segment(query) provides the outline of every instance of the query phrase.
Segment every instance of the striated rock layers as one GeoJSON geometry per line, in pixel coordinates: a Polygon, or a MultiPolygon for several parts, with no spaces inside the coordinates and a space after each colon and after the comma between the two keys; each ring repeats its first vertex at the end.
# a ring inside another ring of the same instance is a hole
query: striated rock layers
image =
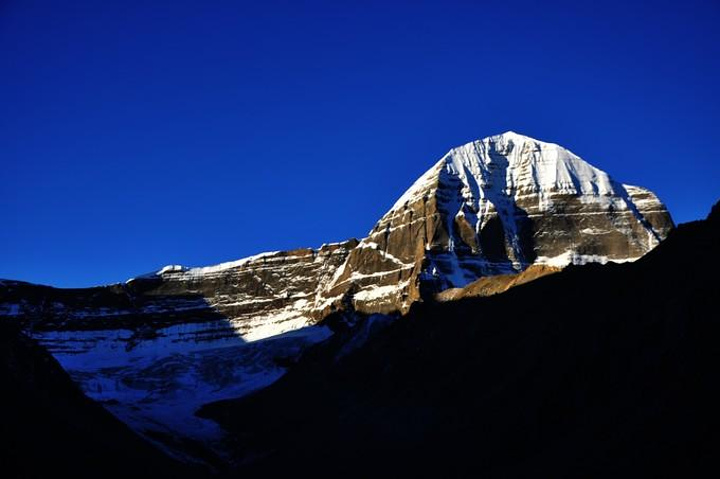
{"type": "Polygon", "coordinates": [[[369,312],[406,311],[412,302],[427,294],[453,287],[463,287],[481,277],[519,272],[534,264],[553,266],[611,261],[620,262],[635,260],[657,245],[673,226],[669,213],[653,193],[641,187],[621,184],[566,149],[511,132],[453,148],[411,186],[350,254],[325,293],[329,299],[352,293],[357,309],[369,312]]]}
{"type": "MultiPolygon", "coordinates": [[[[291,251],[266,253],[236,261],[203,268],[187,268],[175,265],[165,267],[157,272],[131,279],[123,284],[81,289],[61,289],[4,280],[0,284],[0,316],[14,316],[37,337],[44,338],[46,332],[83,331],[86,335],[96,330],[123,330],[124,349],[130,352],[137,343],[163,336],[177,345],[184,343],[221,342],[225,339],[241,336],[245,341],[253,341],[303,327],[309,322],[308,311],[313,309],[325,286],[358,242],[352,239],[346,242],[324,245],[318,249],[300,249],[291,251]]],[[[72,339],[63,336],[56,345],[48,334],[45,344],[54,352],[66,352],[63,345],[72,339]]],[[[70,349],[75,353],[94,348],[98,345],[85,337],[70,349]]]]}

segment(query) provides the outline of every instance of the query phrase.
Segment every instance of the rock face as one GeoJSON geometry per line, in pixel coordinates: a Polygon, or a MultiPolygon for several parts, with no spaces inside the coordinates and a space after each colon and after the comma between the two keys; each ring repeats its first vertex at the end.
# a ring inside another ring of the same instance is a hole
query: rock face
{"type": "Polygon", "coordinates": [[[506,291],[514,287],[533,281],[542,277],[562,271],[562,269],[557,267],[538,264],[529,267],[520,273],[489,276],[483,277],[474,282],[469,284],[463,288],[451,288],[443,291],[435,296],[436,302],[444,302],[455,301],[466,298],[492,296],[506,291]]]}
{"type": "Polygon", "coordinates": [[[673,225],[666,208],[652,192],[638,186],[623,185],[560,146],[509,132],[453,148],[413,184],[351,253],[325,293],[330,299],[352,294],[357,309],[367,312],[407,311],[411,303],[427,293],[465,286],[483,276],[520,272],[533,264],[557,266],[590,262],[629,261],[639,258],[664,239],[673,225]]]}
{"type": "Polygon", "coordinates": [[[344,242],[324,245],[317,250],[308,248],[282,252],[265,253],[236,261],[208,267],[186,269],[181,266],[168,266],[156,273],[128,281],[130,287],[138,283],[143,290],[149,284],[153,295],[198,295],[212,309],[227,319],[232,328],[231,336],[241,335],[246,341],[254,341],[304,327],[315,321],[310,313],[322,307],[322,293],[329,283],[338,267],[343,264],[351,250],[358,245],[357,239],[344,242]]]}
{"type": "MultiPolygon", "coordinates": [[[[332,333],[326,326],[312,326],[333,311],[351,308],[367,313],[406,312],[413,302],[451,288],[462,288],[486,276],[516,273],[534,266],[560,267],[572,263],[636,260],[659,243],[673,226],[669,214],[654,194],[642,188],[620,184],[564,148],[509,132],[452,149],[410,187],[365,238],[308,249],[268,253],[210,267],[194,268],[172,265],[121,284],[94,288],[66,290],[9,281],[0,282],[0,320],[13,320],[49,349],[89,396],[106,403],[108,408],[136,429],[176,452],[175,447],[157,438],[180,434],[207,442],[218,438],[218,429],[193,415],[204,402],[242,395],[275,381],[306,345],[325,339],[332,333]]],[[[518,282],[508,278],[508,286],[518,282]]]]}
{"type": "Polygon", "coordinates": [[[189,461],[216,462],[213,444],[223,433],[212,422],[196,418],[193,412],[207,401],[241,396],[271,383],[284,373],[283,363],[292,362],[305,347],[328,337],[331,333],[327,327],[311,327],[312,317],[308,314],[323,288],[358,241],[326,245],[320,248],[268,253],[212,267],[190,269],[177,266],[168,266],[155,273],[135,278],[123,284],[83,289],[60,289],[11,281],[0,281],[0,321],[12,320],[48,349],[90,397],[101,402],[117,416],[178,459],[189,461]]]}
{"type": "MultiPolygon", "coordinates": [[[[180,266],[166,266],[157,272],[131,279],[123,284],[81,289],[60,289],[5,280],[0,285],[0,316],[14,317],[37,336],[60,331],[91,331],[111,329],[127,331],[125,351],[132,351],[140,342],[161,336],[172,340],[175,344],[208,342],[217,343],[240,336],[245,341],[253,341],[295,330],[307,325],[312,319],[306,312],[312,310],[332,276],[358,242],[352,239],[344,243],[325,245],[318,249],[301,249],[285,252],[266,253],[232,262],[201,268],[187,268],[180,266]]],[[[74,354],[97,349],[97,342],[83,340],[84,344],[70,348],[74,354]]],[[[48,338],[45,343],[53,353],[67,352],[62,344],[55,345],[48,338]]]]}

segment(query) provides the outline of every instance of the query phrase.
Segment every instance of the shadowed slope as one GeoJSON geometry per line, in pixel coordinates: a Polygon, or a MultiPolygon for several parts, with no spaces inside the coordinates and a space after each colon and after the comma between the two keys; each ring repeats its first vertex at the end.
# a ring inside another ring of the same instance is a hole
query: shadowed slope
{"type": "Polygon", "coordinates": [[[140,472],[147,474],[155,473],[164,477],[181,477],[198,471],[186,466],[180,466],[138,436],[98,404],[84,396],[52,356],[20,332],[17,326],[2,322],[0,326],[0,382],[2,386],[0,397],[0,425],[2,432],[0,442],[0,474],[6,478],[75,477],[129,477],[140,472]]]}
{"type": "Polygon", "coordinates": [[[356,351],[337,360],[340,342],[318,345],[288,375],[269,388],[243,400],[218,403],[203,409],[202,414],[215,418],[236,435],[241,462],[240,474],[312,473],[318,476],[427,475],[503,477],[669,477],[696,475],[706,470],[718,472],[715,456],[720,440],[720,383],[717,379],[720,330],[717,311],[720,231],[720,209],[716,206],[708,220],[679,226],[652,254],[633,264],[573,267],[490,298],[475,298],[440,304],[421,304],[356,351]],[[291,400],[293,408],[279,407],[291,400]]]}

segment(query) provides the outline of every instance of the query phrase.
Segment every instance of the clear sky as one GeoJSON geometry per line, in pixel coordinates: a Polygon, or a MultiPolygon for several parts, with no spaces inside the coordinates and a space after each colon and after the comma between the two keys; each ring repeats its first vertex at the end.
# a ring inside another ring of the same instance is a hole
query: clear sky
{"type": "Polygon", "coordinates": [[[121,281],[167,264],[206,265],[267,251],[312,246],[364,235],[413,181],[453,146],[508,130],[561,144],[622,182],[646,186],[662,197],[677,223],[704,217],[720,194],[720,95],[720,1],[520,2],[264,1],[64,1],[2,0],[0,4],[0,209],[0,276],[60,286],[82,286],[121,281]]]}

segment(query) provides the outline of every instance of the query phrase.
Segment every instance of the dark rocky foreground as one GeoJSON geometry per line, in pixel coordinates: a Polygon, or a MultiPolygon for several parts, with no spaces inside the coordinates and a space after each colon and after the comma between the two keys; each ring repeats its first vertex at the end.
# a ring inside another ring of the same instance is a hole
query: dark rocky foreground
{"type": "Polygon", "coordinates": [[[720,443],[720,380],[720,318],[718,314],[720,222],[720,203],[707,220],[681,225],[659,247],[634,264],[573,267],[496,296],[436,304],[416,304],[411,311],[358,348],[346,354],[351,329],[310,350],[288,374],[272,386],[244,399],[206,405],[200,414],[217,420],[232,433],[238,464],[227,477],[273,477],[281,474],[354,477],[470,476],[493,477],[715,477],[720,470],[716,454],[720,443]]]}

